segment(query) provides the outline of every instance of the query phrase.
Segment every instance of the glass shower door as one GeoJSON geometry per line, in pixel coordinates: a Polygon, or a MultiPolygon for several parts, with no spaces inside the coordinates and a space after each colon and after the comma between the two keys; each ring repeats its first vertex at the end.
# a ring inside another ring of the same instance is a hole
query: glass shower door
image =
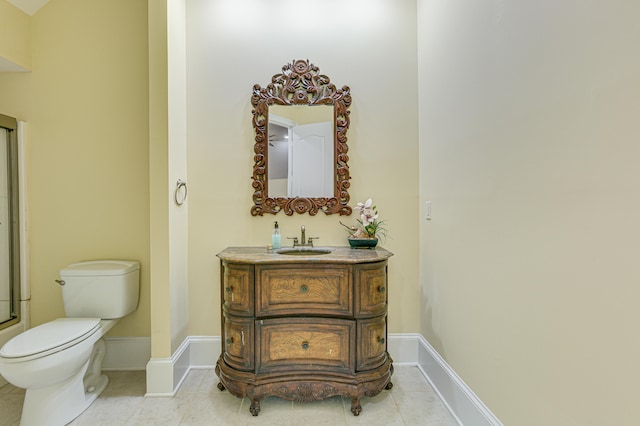
{"type": "Polygon", "coordinates": [[[15,119],[0,114],[0,330],[19,321],[20,265],[20,252],[18,194],[18,160],[17,123],[15,119]]]}
{"type": "Polygon", "coordinates": [[[9,205],[8,170],[8,133],[4,128],[0,128],[0,323],[7,321],[11,319],[11,288],[10,265],[9,205]]]}

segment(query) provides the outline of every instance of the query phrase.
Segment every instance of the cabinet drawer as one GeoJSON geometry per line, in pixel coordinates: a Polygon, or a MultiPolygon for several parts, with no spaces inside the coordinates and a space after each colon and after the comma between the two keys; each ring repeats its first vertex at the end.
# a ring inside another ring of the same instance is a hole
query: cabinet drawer
{"type": "Polygon", "coordinates": [[[222,265],[224,272],[222,290],[223,307],[224,311],[234,315],[245,316],[253,316],[254,306],[254,266],[243,264],[228,264],[224,261],[222,265]]]}
{"type": "Polygon", "coordinates": [[[242,318],[231,318],[225,315],[224,320],[222,342],[224,359],[227,364],[239,370],[251,371],[254,367],[254,320],[242,318]]]}
{"type": "Polygon", "coordinates": [[[358,336],[357,359],[357,369],[358,371],[371,369],[383,364],[387,356],[387,344],[386,321],[386,315],[381,317],[363,320],[358,320],[358,336]]]}
{"type": "Polygon", "coordinates": [[[306,265],[265,265],[256,267],[256,294],[257,301],[256,316],[293,315],[325,315],[352,316],[351,273],[351,267],[347,265],[306,265]]]}
{"type": "Polygon", "coordinates": [[[335,371],[353,372],[355,345],[355,321],[324,318],[280,318],[256,321],[256,332],[259,336],[258,361],[257,370],[263,372],[289,370],[325,370],[329,367],[335,371]]]}
{"type": "Polygon", "coordinates": [[[355,316],[358,318],[376,316],[386,313],[387,305],[388,284],[387,280],[386,261],[369,264],[361,264],[356,266],[354,274],[355,278],[355,316]]]}

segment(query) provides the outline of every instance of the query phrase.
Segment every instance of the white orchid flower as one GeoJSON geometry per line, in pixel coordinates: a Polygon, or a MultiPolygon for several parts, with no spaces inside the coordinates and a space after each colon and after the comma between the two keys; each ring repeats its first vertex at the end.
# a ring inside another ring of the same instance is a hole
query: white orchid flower
{"type": "Polygon", "coordinates": [[[360,213],[360,218],[356,220],[360,226],[352,227],[340,223],[352,232],[351,238],[371,238],[378,237],[378,235],[386,236],[386,230],[383,226],[384,221],[378,222],[378,213],[371,197],[363,203],[359,201],[353,209],[360,213]]]}
{"type": "Polygon", "coordinates": [[[373,202],[371,198],[369,198],[364,204],[360,202],[357,203],[356,208],[357,209],[361,211],[363,211],[366,209],[371,209],[373,202]]]}

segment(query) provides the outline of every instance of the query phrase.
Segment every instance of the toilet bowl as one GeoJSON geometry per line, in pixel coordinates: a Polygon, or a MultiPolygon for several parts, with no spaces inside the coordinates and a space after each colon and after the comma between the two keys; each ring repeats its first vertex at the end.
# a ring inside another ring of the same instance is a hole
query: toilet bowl
{"type": "Polygon", "coordinates": [[[11,383],[26,390],[21,423],[27,425],[64,425],[82,413],[104,389],[108,382],[107,376],[97,375],[85,377],[87,372],[102,368],[92,364],[102,361],[92,354],[99,351],[103,343],[95,345],[117,320],[102,321],[98,319],[62,318],[41,325],[26,331],[5,344],[0,351],[0,373],[11,383]]]}
{"type": "Polygon", "coordinates": [[[79,314],[73,317],[56,319],[28,330],[13,338],[0,348],[0,374],[13,385],[26,389],[21,421],[21,425],[65,425],[82,413],[100,394],[108,384],[108,379],[101,371],[102,361],[106,352],[106,345],[102,338],[120,318],[137,308],[139,284],[139,266],[138,262],[118,261],[94,261],[74,264],[61,272],[66,315],[79,314]],[[105,319],[98,317],[84,317],[92,312],[101,314],[105,319]]]}

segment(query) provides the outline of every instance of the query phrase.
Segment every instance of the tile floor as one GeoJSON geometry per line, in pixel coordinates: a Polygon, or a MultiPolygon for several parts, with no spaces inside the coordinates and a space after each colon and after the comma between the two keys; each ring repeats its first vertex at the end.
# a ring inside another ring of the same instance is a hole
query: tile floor
{"type": "MultiPolygon", "coordinates": [[[[268,425],[362,425],[373,426],[405,425],[452,426],[458,425],[416,366],[395,366],[392,389],[372,398],[364,398],[361,402],[363,410],[357,418],[350,411],[350,400],[337,397],[318,402],[302,403],[287,401],[274,397],[261,400],[261,413],[256,417],[250,416],[248,399],[240,399],[217,389],[217,377],[212,369],[191,370],[174,398],[145,398],[145,371],[108,371],[110,383],[101,396],[79,417],[70,424],[95,426],[104,425],[249,425],[253,424],[268,425]]],[[[18,425],[24,397],[24,391],[11,385],[0,387],[0,426],[18,425]]]]}

